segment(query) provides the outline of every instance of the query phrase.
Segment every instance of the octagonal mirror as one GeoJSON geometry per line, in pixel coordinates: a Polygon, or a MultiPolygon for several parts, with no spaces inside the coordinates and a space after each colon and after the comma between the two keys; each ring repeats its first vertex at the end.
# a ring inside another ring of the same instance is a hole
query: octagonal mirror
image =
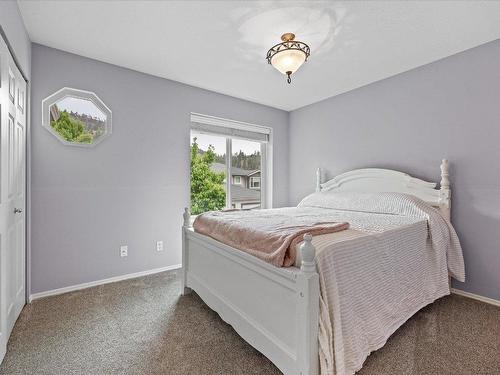
{"type": "Polygon", "coordinates": [[[69,88],[64,88],[44,99],[42,103],[43,113],[43,126],[64,144],[77,146],[90,147],[95,145],[111,134],[111,111],[99,98],[95,93],[87,91],[69,88]]]}

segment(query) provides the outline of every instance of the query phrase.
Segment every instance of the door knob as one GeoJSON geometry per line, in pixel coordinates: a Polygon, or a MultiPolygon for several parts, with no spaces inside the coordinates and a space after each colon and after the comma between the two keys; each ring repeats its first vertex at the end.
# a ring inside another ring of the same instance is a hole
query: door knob
{"type": "Polygon", "coordinates": [[[18,208],[14,208],[14,213],[22,213],[22,209],[18,208]]]}

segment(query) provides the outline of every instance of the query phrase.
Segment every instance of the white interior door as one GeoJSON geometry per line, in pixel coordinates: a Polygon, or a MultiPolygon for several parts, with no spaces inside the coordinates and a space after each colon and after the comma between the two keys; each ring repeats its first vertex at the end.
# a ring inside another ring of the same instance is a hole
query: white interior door
{"type": "Polygon", "coordinates": [[[13,327],[25,303],[25,272],[26,268],[25,251],[25,198],[26,184],[25,180],[26,102],[26,83],[15,63],[3,39],[0,36],[0,112],[1,116],[0,149],[0,302],[0,363],[4,356],[7,342],[13,327]]]}

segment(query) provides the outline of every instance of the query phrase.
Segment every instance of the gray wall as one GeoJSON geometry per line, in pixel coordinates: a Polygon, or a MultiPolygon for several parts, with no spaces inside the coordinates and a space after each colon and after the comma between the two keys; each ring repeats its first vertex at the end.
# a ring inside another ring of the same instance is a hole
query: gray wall
{"type": "Polygon", "coordinates": [[[451,162],[453,197],[452,219],[461,239],[466,259],[467,282],[456,287],[500,300],[500,166],[500,41],[496,41],[411,71],[292,112],[285,112],[99,62],[38,45],[33,45],[32,134],[33,145],[32,216],[32,292],[38,292],[118,275],[180,263],[180,239],[181,211],[188,201],[189,112],[193,111],[272,126],[275,132],[274,189],[274,205],[294,204],[314,189],[314,171],[317,166],[325,168],[330,176],[350,169],[364,167],[382,167],[402,170],[428,180],[439,180],[439,160],[446,156],[451,162]],[[96,92],[113,111],[114,134],[93,150],[65,147],[41,127],[41,100],[64,85],[96,92]],[[118,251],[120,244],[129,244],[129,258],[119,258],[118,251]],[[153,245],[157,239],[165,240],[165,251],[157,254],[153,245]]]}
{"type": "Polygon", "coordinates": [[[27,78],[30,79],[31,75],[31,42],[26,30],[16,1],[11,0],[9,1],[0,1],[0,24],[6,35],[17,59],[20,66],[27,78]]]}
{"type": "Polygon", "coordinates": [[[455,287],[500,300],[500,39],[490,43],[413,70],[297,110],[290,114],[290,162],[289,191],[290,203],[294,204],[314,189],[315,167],[325,168],[330,176],[355,168],[380,167],[401,170],[431,181],[439,181],[439,162],[444,156],[451,161],[452,204],[452,219],[462,242],[466,264],[467,280],[465,284],[455,283],[455,287]]]}
{"type": "Polygon", "coordinates": [[[181,236],[182,212],[189,200],[189,145],[190,111],[270,126],[274,128],[274,204],[278,207],[287,203],[288,157],[288,113],[278,110],[148,75],[34,44],[32,51],[33,66],[32,79],[32,289],[34,293],[129,273],[177,264],[181,263],[181,236]],[[113,110],[113,134],[95,148],[87,149],[64,146],[41,126],[41,100],[64,86],[93,91],[113,110]],[[119,258],[120,244],[129,244],[128,258],[119,258]],[[164,252],[155,252],[155,240],[164,240],[164,252]]]}

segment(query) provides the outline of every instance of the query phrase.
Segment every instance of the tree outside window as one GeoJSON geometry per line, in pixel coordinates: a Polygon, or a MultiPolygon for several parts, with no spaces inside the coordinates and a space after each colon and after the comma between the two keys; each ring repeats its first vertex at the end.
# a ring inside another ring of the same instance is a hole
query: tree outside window
{"type": "Polygon", "coordinates": [[[211,145],[205,150],[201,150],[198,145],[196,136],[192,141],[191,148],[191,213],[194,215],[213,210],[220,210],[224,208],[226,204],[226,194],[224,189],[225,173],[212,171],[211,167],[216,158],[213,145],[211,145]]]}
{"type": "Polygon", "coordinates": [[[219,210],[226,208],[245,209],[251,209],[260,208],[262,198],[260,182],[261,166],[261,142],[227,138],[221,135],[202,133],[197,133],[193,131],[191,138],[191,213],[195,215],[208,211],[219,210]],[[228,169],[226,153],[231,151],[231,165],[228,169]],[[231,176],[227,180],[226,175],[230,170],[231,176]]]}

